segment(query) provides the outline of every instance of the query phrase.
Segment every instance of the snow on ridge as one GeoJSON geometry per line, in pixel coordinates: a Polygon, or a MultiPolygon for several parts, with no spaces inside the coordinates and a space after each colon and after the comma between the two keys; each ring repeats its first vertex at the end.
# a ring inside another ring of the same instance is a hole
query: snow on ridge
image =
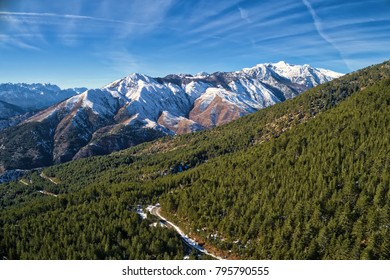
{"type": "Polygon", "coordinates": [[[334,79],[338,78],[344,75],[343,73],[339,73],[334,71],[322,68],[316,68],[317,70],[325,75],[334,79]]]}
{"type": "Polygon", "coordinates": [[[186,85],[185,88],[185,92],[194,100],[200,97],[207,89],[207,88],[212,87],[208,84],[200,81],[192,81],[186,85]]]}
{"type": "Polygon", "coordinates": [[[206,72],[202,71],[202,72],[197,73],[192,77],[195,78],[204,78],[210,76],[210,74],[206,72]]]}
{"type": "Polygon", "coordinates": [[[250,75],[254,75],[266,81],[272,81],[273,72],[274,73],[295,83],[304,85],[312,87],[324,82],[330,81],[331,80],[342,76],[344,74],[338,73],[333,71],[320,68],[315,68],[307,64],[302,65],[298,65],[290,64],[284,61],[280,61],[276,63],[270,63],[258,64],[253,67],[249,68],[244,68],[240,71],[233,72],[237,75],[243,73],[250,75]]]}
{"type": "Polygon", "coordinates": [[[246,113],[251,113],[297,95],[303,91],[320,83],[326,82],[342,75],[326,69],[314,68],[308,65],[297,65],[289,64],[283,61],[275,63],[258,64],[253,67],[234,72],[219,72],[210,75],[202,72],[194,76],[183,74],[181,80],[179,75],[170,75],[164,78],[153,78],[143,74],[134,73],[126,77],[117,80],[100,89],[91,89],[68,99],[50,110],[42,112],[29,119],[41,121],[55,114],[59,109],[62,115],[68,114],[78,106],[91,109],[93,113],[110,120],[128,125],[136,124],[143,124],[145,128],[150,128],[162,131],[181,122],[180,130],[192,120],[188,116],[194,106],[199,106],[200,112],[211,104],[215,107],[209,110],[223,110],[233,105],[246,113]]]}
{"type": "MultiPolygon", "coordinates": [[[[187,80],[180,85],[169,82],[164,82],[165,78],[152,78],[144,74],[134,73],[122,79],[115,81],[104,88],[112,91],[116,91],[121,94],[132,100],[141,100],[145,103],[151,103],[156,105],[156,101],[150,100],[150,94],[155,94],[152,99],[161,98],[170,98],[171,94],[181,96],[185,93],[189,95],[192,103],[206,92],[212,85],[206,83],[201,79],[206,79],[214,74],[209,74],[204,72],[200,72],[194,76],[186,74],[178,74],[173,76],[187,80]],[[162,82],[156,80],[162,79],[162,82]]],[[[290,64],[284,61],[280,61],[276,63],[268,63],[258,64],[251,68],[244,68],[237,72],[225,73],[236,80],[243,76],[254,79],[260,79],[262,83],[267,83],[272,86],[277,85],[277,88],[282,91],[288,89],[282,85],[278,85],[278,76],[285,78],[298,85],[303,85],[307,87],[312,87],[339,77],[343,74],[320,68],[314,68],[307,64],[303,65],[298,65],[290,64]]],[[[253,97],[258,97],[258,95],[263,93],[270,104],[281,101],[276,97],[267,89],[263,86],[257,86],[257,88],[251,86],[251,88],[242,88],[237,93],[249,93],[253,97]]],[[[295,96],[291,91],[287,96],[295,96]]],[[[302,88],[297,90],[301,92],[302,88]]],[[[233,92],[236,89],[232,88],[233,92]]]]}
{"type": "MultiPolygon", "coordinates": [[[[240,71],[222,74],[233,79],[227,87],[213,82],[207,82],[207,78],[214,75],[201,72],[194,76],[186,74],[169,75],[164,78],[154,78],[138,73],[134,73],[124,78],[115,81],[104,88],[117,98],[124,97],[127,101],[128,114],[132,117],[130,123],[136,120],[140,121],[148,128],[156,128],[160,126],[157,122],[159,117],[163,115],[165,121],[172,124],[180,121],[179,116],[185,116],[198,99],[201,109],[206,108],[218,95],[223,101],[234,105],[248,112],[261,109],[279,102],[285,99],[279,99],[266,85],[278,88],[282,92],[286,92],[286,99],[295,96],[296,92],[280,82],[278,76],[283,77],[295,83],[307,87],[313,86],[336,77],[337,73],[331,71],[327,72],[318,70],[308,65],[295,65],[282,61],[275,63],[258,64],[251,68],[245,68],[240,71]],[[328,79],[321,73],[330,73],[334,75],[328,79]],[[179,83],[171,81],[178,78],[179,83]],[[160,113],[169,111],[170,115],[160,113]]],[[[92,108],[99,112],[98,107],[87,103],[92,108]]],[[[297,88],[296,91],[301,92],[303,88],[297,88]]]]}
{"type": "Polygon", "coordinates": [[[213,102],[216,97],[221,97],[222,101],[234,105],[243,110],[252,112],[254,107],[257,107],[255,102],[254,102],[244,95],[235,92],[220,88],[210,87],[206,91],[202,96],[197,99],[200,101],[200,110],[204,110],[213,102]]]}
{"type": "Polygon", "coordinates": [[[117,110],[120,101],[122,101],[121,103],[124,103],[121,99],[114,96],[113,93],[105,89],[92,89],[94,90],[89,90],[83,93],[82,100],[82,107],[86,108],[90,108],[95,114],[106,117],[113,117],[117,110]]]}
{"type": "Polygon", "coordinates": [[[286,63],[282,61],[274,64],[270,64],[269,66],[273,71],[279,75],[288,79],[295,83],[305,85],[311,87],[316,86],[322,83],[327,82],[335,78],[342,76],[343,74],[332,71],[319,68],[315,68],[307,64],[301,65],[295,65],[286,63]]]}
{"type": "MultiPolygon", "coordinates": [[[[183,120],[187,120],[186,118],[182,116],[178,116],[174,115],[168,111],[163,111],[160,117],[160,118],[162,117],[164,121],[164,123],[168,126],[172,126],[172,127],[176,125],[181,121],[183,120]]],[[[191,122],[193,122],[192,120],[191,122]]]]}

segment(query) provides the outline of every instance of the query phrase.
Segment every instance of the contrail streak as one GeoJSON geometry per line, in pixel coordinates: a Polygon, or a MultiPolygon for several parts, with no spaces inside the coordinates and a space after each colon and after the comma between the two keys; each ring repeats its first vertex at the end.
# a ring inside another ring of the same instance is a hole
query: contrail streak
{"type": "Polygon", "coordinates": [[[343,61],[345,65],[349,68],[347,63],[340,49],[333,41],[330,37],[325,34],[322,27],[320,18],[317,15],[315,11],[308,0],[302,0],[303,3],[307,8],[311,15],[313,19],[314,25],[319,35],[337,51],[343,61]]]}
{"type": "Polygon", "coordinates": [[[117,20],[87,16],[75,15],[71,15],[65,14],[65,15],[53,13],[36,13],[18,12],[14,12],[2,11],[1,13],[0,11],[0,16],[24,16],[43,17],[64,18],[68,19],[89,20],[105,22],[114,23],[115,23],[144,26],[147,25],[147,24],[117,20]]]}

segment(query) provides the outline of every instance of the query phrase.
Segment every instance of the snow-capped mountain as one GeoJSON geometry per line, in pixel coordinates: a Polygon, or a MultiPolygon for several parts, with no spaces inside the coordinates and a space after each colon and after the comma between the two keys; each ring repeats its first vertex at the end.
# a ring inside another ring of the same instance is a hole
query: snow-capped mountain
{"type": "Polygon", "coordinates": [[[272,64],[259,64],[252,68],[247,68],[240,71],[227,73],[223,72],[208,74],[203,72],[196,75],[169,75],[164,78],[152,78],[145,75],[134,74],[105,86],[102,90],[108,90],[112,96],[125,103],[126,110],[122,110],[120,117],[124,116],[129,119],[128,125],[137,121],[148,127],[154,128],[169,133],[182,133],[211,127],[225,123],[247,114],[293,97],[310,88],[341,76],[341,74],[327,70],[314,68],[308,65],[301,66],[288,64],[283,62],[272,64]]]}
{"type": "Polygon", "coordinates": [[[93,155],[105,154],[165,135],[186,133],[214,127],[228,122],[250,113],[293,97],[318,84],[329,81],[342,75],[329,70],[317,69],[307,65],[301,66],[280,62],[273,64],[261,64],[235,72],[200,73],[194,76],[185,74],[169,75],[163,78],[154,78],[140,74],[134,74],[111,83],[100,89],[88,90],[39,112],[18,125],[5,130],[0,135],[0,158],[5,160],[0,160],[0,172],[10,169],[38,167],[93,155]]]}
{"type": "Polygon", "coordinates": [[[32,84],[20,83],[4,83],[0,85],[0,101],[1,101],[20,107],[26,111],[37,110],[42,109],[64,100],[70,97],[80,93],[86,90],[86,88],[62,89],[55,85],[49,84],[44,84],[36,83],[32,84]]]}

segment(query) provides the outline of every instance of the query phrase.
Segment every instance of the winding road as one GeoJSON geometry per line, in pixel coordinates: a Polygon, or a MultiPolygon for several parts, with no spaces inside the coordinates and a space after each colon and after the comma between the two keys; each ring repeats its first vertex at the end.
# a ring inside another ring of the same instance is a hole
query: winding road
{"type": "Polygon", "coordinates": [[[45,195],[56,197],[57,197],[59,196],[53,193],[42,190],[38,191],[36,191],[45,195]]]}
{"type": "Polygon", "coordinates": [[[54,184],[57,185],[59,184],[56,182],[51,178],[47,176],[42,172],[40,173],[40,177],[41,177],[48,180],[54,184]]]}
{"type": "Polygon", "coordinates": [[[202,253],[210,256],[214,258],[219,260],[223,260],[224,259],[220,257],[208,252],[207,250],[202,247],[196,242],[188,237],[179,227],[172,222],[167,220],[166,218],[161,215],[161,207],[157,205],[153,206],[148,206],[147,209],[149,211],[151,215],[155,216],[160,219],[164,223],[168,226],[174,229],[181,237],[186,245],[202,253]]]}

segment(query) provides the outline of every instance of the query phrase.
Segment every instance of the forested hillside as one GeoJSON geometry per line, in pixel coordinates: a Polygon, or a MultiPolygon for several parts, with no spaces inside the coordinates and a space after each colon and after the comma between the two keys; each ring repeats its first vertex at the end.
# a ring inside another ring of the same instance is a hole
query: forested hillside
{"type": "Polygon", "coordinates": [[[348,75],[310,90],[299,96],[212,130],[175,137],[168,137],[107,156],[84,159],[32,172],[18,182],[0,185],[0,235],[0,256],[10,259],[59,259],[183,258],[183,246],[178,236],[165,228],[149,227],[149,220],[141,220],[133,211],[135,206],[161,202],[164,213],[192,234],[196,235],[207,243],[245,259],[390,259],[390,153],[389,149],[390,113],[390,61],[348,75]],[[39,190],[44,190],[59,196],[42,195],[39,190]]]}
{"type": "Polygon", "coordinates": [[[368,87],[336,108],[284,134],[276,140],[208,162],[198,169],[189,171],[179,182],[186,186],[166,195],[160,200],[167,213],[175,213],[170,217],[179,221],[185,226],[189,220],[188,230],[205,229],[199,232],[204,239],[226,249],[232,249],[244,258],[269,259],[323,259],[390,258],[390,136],[390,79],[378,85],[368,87]],[[209,235],[218,233],[218,238],[211,239],[209,235]]]}

